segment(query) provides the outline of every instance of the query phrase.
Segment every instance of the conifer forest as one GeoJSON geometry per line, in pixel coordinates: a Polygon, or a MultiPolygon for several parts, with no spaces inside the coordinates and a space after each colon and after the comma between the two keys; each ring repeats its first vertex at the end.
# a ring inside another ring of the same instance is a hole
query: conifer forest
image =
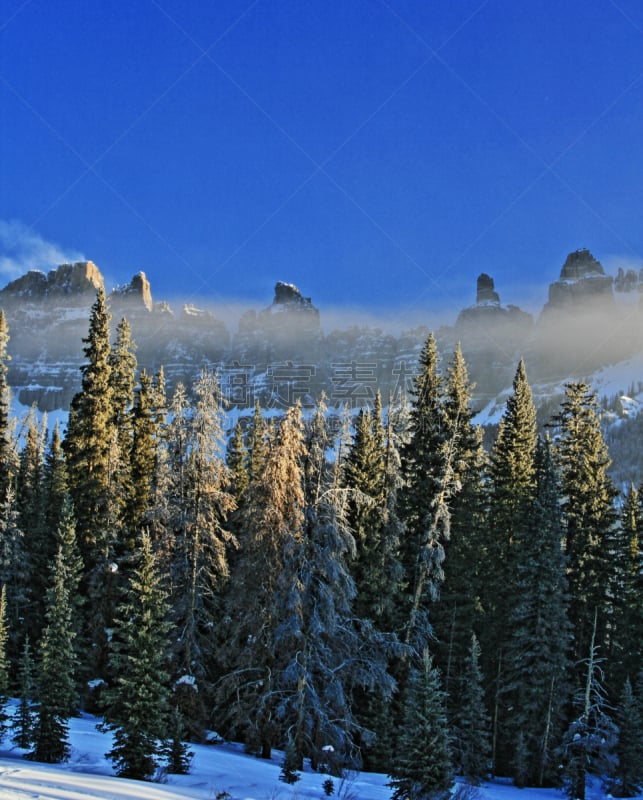
{"type": "Polygon", "coordinates": [[[518,786],[563,786],[570,797],[583,800],[588,773],[599,775],[614,796],[631,797],[643,788],[643,495],[635,485],[623,492],[612,483],[597,397],[584,382],[567,383],[565,398],[543,432],[538,426],[527,373],[520,361],[495,441],[487,451],[473,419],[470,384],[462,352],[439,354],[432,335],[423,347],[412,396],[405,406],[376,404],[347,417],[342,431],[331,430],[323,398],[313,410],[294,405],[279,416],[256,410],[229,430],[215,371],[204,369],[194,384],[167,392],[162,369],[153,375],[137,370],[136,349],[125,318],[114,327],[101,289],[91,310],[81,369],[82,387],[73,399],[65,432],[32,411],[25,420],[13,418],[7,376],[12,340],[3,313],[0,324],[0,733],[39,761],[58,763],[69,755],[68,723],[80,708],[99,715],[114,737],[109,757],[122,777],[150,778],[161,762],[174,772],[190,771],[190,746],[213,731],[262,758],[284,750],[283,780],[295,781],[304,761],[333,775],[352,767],[387,773],[394,800],[446,799],[456,774],[473,786],[490,775],[508,777],[518,786]],[[19,700],[15,716],[5,712],[10,696],[19,700]]]}

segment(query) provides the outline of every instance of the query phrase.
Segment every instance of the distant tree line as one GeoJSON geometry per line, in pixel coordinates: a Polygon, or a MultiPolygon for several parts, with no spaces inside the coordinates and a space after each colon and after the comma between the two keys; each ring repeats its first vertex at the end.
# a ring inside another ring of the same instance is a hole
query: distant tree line
{"type": "Polygon", "coordinates": [[[37,760],[56,762],[68,757],[68,719],[81,708],[99,714],[114,737],[109,756],[121,776],[150,778],[161,763],[177,773],[189,770],[189,742],[204,741],[212,729],[264,758],[284,749],[283,780],[296,780],[304,761],[331,774],[355,766],[388,773],[395,800],[446,797],[456,773],[474,785],[490,775],[511,777],[517,786],[565,785],[570,796],[583,800],[587,773],[600,773],[616,796],[632,796],[643,786],[643,504],[637,487],[620,496],[608,476],[609,459],[595,395],[585,383],[571,383],[546,435],[540,435],[524,364],[520,362],[493,447],[486,453],[473,416],[467,367],[459,348],[443,367],[432,335],[424,345],[410,406],[375,405],[347,418],[340,434],[331,432],[323,399],[310,414],[295,404],[280,417],[266,416],[258,405],[245,427],[240,422],[227,434],[216,372],[205,370],[190,388],[179,385],[168,399],[162,369],[155,375],[139,372],[129,324],[121,319],[112,336],[105,294],[100,290],[91,311],[80,390],[73,400],[65,435],[32,412],[21,422],[12,417],[6,379],[10,333],[0,317],[0,731],[37,760]],[[19,699],[14,715],[6,713],[9,695],[19,699]]]}

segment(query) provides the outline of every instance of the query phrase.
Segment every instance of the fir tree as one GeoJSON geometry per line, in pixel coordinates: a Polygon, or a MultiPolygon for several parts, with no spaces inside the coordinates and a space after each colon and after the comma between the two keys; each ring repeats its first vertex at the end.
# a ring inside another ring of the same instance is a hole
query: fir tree
{"type": "Polygon", "coordinates": [[[108,691],[104,728],[113,731],[114,746],[106,755],[115,765],[119,776],[146,780],[153,775],[163,750],[161,742],[168,734],[169,695],[167,665],[168,604],[166,594],[162,587],[149,537],[143,534],[136,565],[131,578],[125,604],[120,608],[115,627],[110,658],[112,669],[116,677],[114,685],[108,691]]]}
{"type": "Polygon", "coordinates": [[[75,684],[76,660],[72,614],[68,582],[68,568],[64,561],[63,549],[59,547],[52,573],[52,584],[47,595],[46,626],[40,646],[41,656],[39,665],[36,720],[33,737],[34,749],[32,755],[35,760],[56,763],[65,760],[69,755],[68,732],[68,721],[71,709],[77,702],[75,684]]]}
{"type": "Polygon", "coordinates": [[[245,441],[241,419],[238,419],[232,434],[229,439],[227,448],[226,459],[227,466],[230,471],[232,488],[235,499],[238,504],[249,485],[248,463],[248,452],[245,441]]]}
{"type": "Polygon", "coordinates": [[[130,537],[143,525],[150,503],[158,443],[158,431],[155,419],[154,396],[154,387],[151,377],[143,370],[140,375],[140,384],[135,393],[134,405],[131,414],[131,426],[132,434],[130,456],[130,471],[131,493],[126,513],[126,521],[130,537]]]}
{"type": "Polygon", "coordinates": [[[433,667],[429,654],[425,649],[420,665],[413,668],[406,698],[403,729],[400,735],[389,785],[393,790],[393,800],[447,800],[453,780],[449,739],[446,722],[445,697],[440,685],[439,672],[433,667]]]}

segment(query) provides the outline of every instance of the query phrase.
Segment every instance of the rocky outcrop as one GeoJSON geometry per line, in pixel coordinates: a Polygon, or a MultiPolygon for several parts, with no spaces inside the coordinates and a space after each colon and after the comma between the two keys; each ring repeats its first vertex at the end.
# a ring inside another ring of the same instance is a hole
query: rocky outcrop
{"type": "Polygon", "coordinates": [[[591,311],[597,308],[610,309],[614,306],[613,278],[606,275],[600,262],[592,255],[588,249],[582,248],[568,255],[562,268],[559,280],[549,285],[548,301],[543,310],[544,316],[560,310],[569,313],[591,311]]]}
{"type": "Polygon", "coordinates": [[[144,272],[141,271],[134,276],[129,284],[124,286],[115,288],[110,295],[110,303],[113,308],[117,306],[121,309],[143,310],[152,311],[153,307],[153,303],[150,283],[144,272]]]}
{"type": "Polygon", "coordinates": [[[0,291],[0,304],[33,303],[40,303],[51,300],[54,304],[63,304],[81,305],[89,298],[93,299],[98,289],[104,286],[104,279],[97,266],[91,261],[62,265],[46,274],[37,270],[32,270],[10,283],[0,291]]]}
{"type": "Polygon", "coordinates": [[[495,290],[494,282],[493,278],[483,272],[477,279],[477,284],[476,305],[485,305],[489,304],[500,305],[500,299],[499,295],[495,290]]]}
{"type": "Polygon", "coordinates": [[[290,341],[297,344],[320,336],[321,332],[319,311],[313,304],[310,297],[304,297],[294,284],[279,281],[275,286],[273,302],[269,307],[257,313],[251,310],[243,314],[239,322],[239,338],[249,344],[253,338],[259,341],[284,346],[290,341]]]}

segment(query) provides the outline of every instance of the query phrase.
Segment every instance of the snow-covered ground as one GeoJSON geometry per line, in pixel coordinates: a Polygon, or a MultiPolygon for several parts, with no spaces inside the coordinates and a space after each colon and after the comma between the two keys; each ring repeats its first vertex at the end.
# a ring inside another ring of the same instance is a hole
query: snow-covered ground
{"type": "MultiPolygon", "coordinates": [[[[110,763],[103,755],[110,747],[110,735],[96,731],[97,718],[88,715],[70,720],[71,759],[62,765],[45,765],[25,760],[20,750],[11,750],[6,742],[0,749],[0,800],[177,800],[182,797],[203,800],[323,800],[326,796],[321,785],[329,776],[305,770],[297,783],[289,786],[279,780],[282,755],[276,752],[271,761],[264,761],[245,754],[239,745],[228,744],[193,747],[194,756],[190,775],[165,775],[160,782],[140,782],[115,777],[110,763]]],[[[385,775],[370,773],[355,773],[343,781],[334,777],[334,797],[338,800],[389,800],[391,794],[385,775]]],[[[477,800],[561,800],[563,794],[555,790],[516,789],[507,782],[486,783],[477,790],[477,800]]],[[[599,800],[604,796],[597,785],[588,792],[588,800],[599,800]]]]}

